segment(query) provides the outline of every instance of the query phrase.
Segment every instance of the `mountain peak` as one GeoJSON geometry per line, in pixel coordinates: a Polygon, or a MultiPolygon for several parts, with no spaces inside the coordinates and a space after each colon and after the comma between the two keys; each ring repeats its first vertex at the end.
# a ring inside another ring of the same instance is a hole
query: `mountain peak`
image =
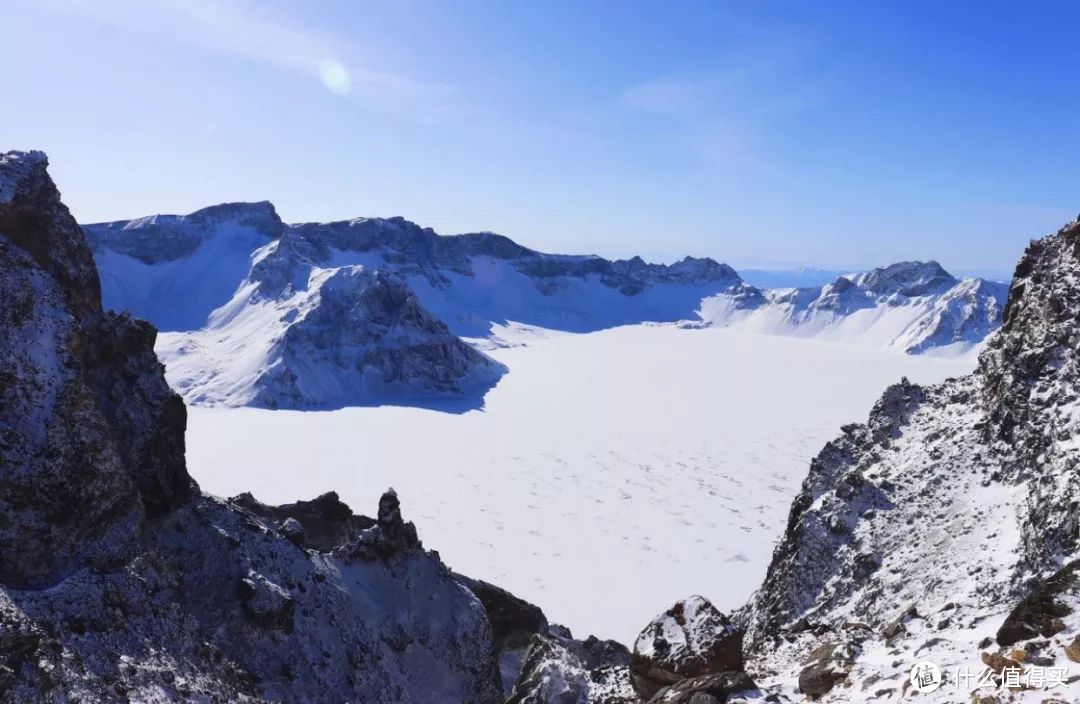
{"type": "Polygon", "coordinates": [[[926,261],[905,261],[874,269],[854,277],[854,282],[861,287],[878,294],[889,294],[898,293],[909,297],[925,295],[956,284],[958,280],[950,274],[935,260],[926,261]]]}
{"type": "Polygon", "coordinates": [[[0,153],[0,203],[6,203],[12,200],[19,185],[36,169],[46,169],[48,162],[45,153],[40,151],[10,151],[5,153],[0,153]]]}
{"type": "Polygon", "coordinates": [[[252,203],[242,202],[224,203],[203,208],[186,215],[160,214],[125,220],[88,224],[83,226],[92,247],[96,251],[105,248],[141,261],[145,264],[173,261],[190,256],[207,240],[217,236],[240,237],[254,233],[265,242],[280,237],[285,227],[272,204],[266,200],[252,203]]]}

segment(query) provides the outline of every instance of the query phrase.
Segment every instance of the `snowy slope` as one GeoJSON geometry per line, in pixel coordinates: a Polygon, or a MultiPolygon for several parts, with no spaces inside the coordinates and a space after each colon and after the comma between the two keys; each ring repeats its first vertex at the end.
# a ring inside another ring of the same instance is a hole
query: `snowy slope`
{"type": "Polygon", "coordinates": [[[744,282],[731,267],[708,259],[686,258],[671,265],[649,264],[639,258],[611,261],[596,256],[552,255],[531,250],[493,232],[443,236],[401,218],[365,218],[329,223],[282,224],[270,203],[218,205],[187,216],[161,216],[86,226],[101,271],[106,305],[144,316],[165,330],[157,346],[171,383],[191,403],[305,408],[377,403],[438,403],[456,397],[464,408],[477,406],[504,369],[465,348],[456,334],[482,351],[524,342],[559,331],[580,333],[645,322],[679,323],[684,327],[739,325],[755,331],[899,349],[910,353],[961,354],[976,346],[998,325],[1005,286],[974,279],[956,280],[935,263],[905,263],[845,277],[818,288],[761,290],[744,282]],[[360,334],[333,336],[330,310],[354,333],[372,311],[367,305],[345,306],[348,297],[388,290],[404,307],[360,334]],[[361,281],[379,281],[373,289],[361,281]]]}
{"type": "Polygon", "coordinates": [[[102,280],[103,305],[108,309],[129,311],[137,317],[150,321],[161,331],[181,331],[197,329],[205,325],[211,312],[228,302],[250,269],[253,252],[280,236],[283,226],[272,205],[265,203],[228,204],[207,208],[185,216],[159,215],[122,222],[84,225],[102,280]]]}
{"type": "Polygon", "coordinates": [[[759,332],[807,337],[893,348],[911,353],[959,354],[975,348],[999,325],[1008,285],[979,279],[956,279],[937,264],[932,262],[902,262],[860,274],[841,276],[831,283],[820,287],[770,290],[766,292],[767,303],[752,310],[734,310],[722,295],[702,303],[702,317],[712,325],[740,325],[759,332]]]}
{"type": "Polygon", "coordinates": [[[931,661],[944,673],[944,684],[920,696],[920,702],[1074,702],[1080,694],[1080,490],[1077,469],[1080,464],[1077,339],[1080,304],[1080,228],[1080,221],[1031,244],[1018,266],[1000,331],[991,338],[974,374],[924,387],[904,382],[889,388],[873,408],[867,423],[850,425],[813,460],[763,585],[742,615],[748,628],[749,656],[757,661],[759,683],[795,697],[814,688],[830,702],[897,700],[910,688],[909,675],[915,662],[931,661]],[[1012,668],[1028,686],[1002,691],[1003,668],[1012,668]],[[987,688],[975,678],[989,668],[996,678],[987,688]],[[811,654],[827,646],[831,655],[822,659],[811,654]]]}

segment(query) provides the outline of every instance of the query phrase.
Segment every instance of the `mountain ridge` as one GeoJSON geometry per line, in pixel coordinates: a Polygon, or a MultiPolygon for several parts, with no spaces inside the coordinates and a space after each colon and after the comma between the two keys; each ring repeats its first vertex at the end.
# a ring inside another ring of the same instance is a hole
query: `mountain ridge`
{"type": "Polygon", "coordinates": [[[549,254],[525,247],[500,234],[483,232],[444,236],[401,217],[286,224],[269,202],[220,204],[185,215],[161,215],[84,226],[100,268],[105,305],[150,319],[164,331],[158,347],[172,382],[189,402],[234,405],[253,403],[278,407],[320,407],[400,401],[408,397],[459,395],[481,405],[483,392],[501,373],[490,359],[463,351],[466,340],[479,349],[518,344],[518,329],[589,332],[619,325],[653,322],[697,326],[736,327],[763,333],[813,337],[896,348],[909,353],[961,354],[976,346],[998,325],[1005,286],[977,279],[956,280],[935,262],[905,262],[846,277],[816,288],[762,289],[747,284],[733,268],[711,258],[686,257],[671,264],[649,264],[640,257],[610,260],[594,255],[549,254]],[[461,340],[443,339],[455,358],[468,360],[451,371],[433,366],[438,383],[418,370],[389,396],[378,391],[395,376],[392,358],[367,362],[342,348],[325,353],[354,360],[324,368],[304,364],[298,388],[287,378],[298,370],[269,372],[283,356],[271,350],[290,347],[295,337],[285,332],[323,299],[318,288],[338,269],[388,272],[391,281],[423,312],[425,334],[445,335],[432,326],[436,320],[461,340]],[[276,315],[259,323],[266,332],[259,342],[233,324],[244,306],[273,306],[276,315]],[[221,345],[229,338],[265,349],[262,370],[231,361],[238,351],[221,345]],[[277,394],[256,389],[275,374],[294,390],[277,394]],[[356,379],[378,369],[384,380],[361,385],[356,379]],[[448,374],[460,376],[461,384],[447,384],[448,374]],[[481,377],[486,381],[474,385],[464,380],[481,377]],[[332,391],[326,384],[355,391],[332,391]],[[296,391],[306,385],[320,392],[296,391]]]}

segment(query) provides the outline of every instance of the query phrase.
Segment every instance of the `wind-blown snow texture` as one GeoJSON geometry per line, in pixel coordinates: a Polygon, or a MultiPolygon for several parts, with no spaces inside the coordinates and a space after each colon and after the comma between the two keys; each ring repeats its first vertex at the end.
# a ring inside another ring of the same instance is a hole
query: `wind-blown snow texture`
{"type": "Polygon", "coordinates": [[[900,349],[910,353],[965,353],[999,325],[1005,286],[976,279],[955,280],[935,263],[902,263],[814,288],[763,290],[745,283],[732,268],[709,259],[688,258],[671,265],[647,264],[639,258],[611,261],[593,256],[547,255],[490,232],[444,237],[401,218],[284,225],[268,203],[219,205],[187,216],[161,216],[86,226],[102,270],[106,304],[158,322],[167,331],[157,346],[171,383],[190,403],[202,405],[248,405],[297,408],[389,403],[426,404],[453,397],[471,400],[461,408],[480,406],[483,395],[506,370],[455,337],[467,338],[480,350],[521,343],[520,330],[586,332],[644,322],[746,327],[757,332],[814,337],[900,349]],[[365,282],[376,281],[381,294],[378,314],[367,305],[342,305],[373,289],[365,282]],[[343,336],[332,334],[333,321],[349,328],[343,336]]]}

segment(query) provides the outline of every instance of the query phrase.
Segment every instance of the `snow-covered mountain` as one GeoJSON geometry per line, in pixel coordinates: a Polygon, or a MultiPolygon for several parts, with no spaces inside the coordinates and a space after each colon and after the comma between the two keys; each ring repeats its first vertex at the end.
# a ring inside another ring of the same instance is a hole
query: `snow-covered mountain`
{"type": "Polygon", "coordinates": [[[505,368],[458,338],[424,308],[402,279],[389,270],[326,257],[307,239],[293,239],[269,203],[220,205],[185,216],[163,216],[85,227],[103,273],[104,303],[159,321],[172,332],[161,336],[157,350],[168,366],[171,384],[192,403],[291,408],[327,408],[370,403],[417,403],[483,392],[498,380],[505,368]]]}
{"type": "Polygon", "coordinates": [[[269,508],[240,496],[235,503],[202,494],[187,472],[184,452],[185,406],[167,385],[153,350],[155,330],[147,323],[103,310],[94,262],[80,228],[61,201],[40,152],[0,154],[0,412],[0,702],[308,702],[338,701],[496,704],[504,698],[495,659],[492,622],[479,598],[432,553],[424,550],[392,491],[383,496],[376,519],[357,516],[333,498],[269,508]]]}
{"type": "Polygon", "coordinates": [[[165,330],[157,345],[171,384],[191,403],[304,408],[379,403],[423,403],[450,397],[479,398],[506,370],[477,350],[519,343],[524,332],[550,330],[582,332],[644,322],[747,327],[755,331],[892,347],[911,353],[963,352],[979,343],[999,322],[1005,286],[976,279],[956,280],[935,263],[905,263],[845,277],[818,288],[760,289],[746,283],[733,268],[710,259],[687,258],[670,265],[645,263],[641,258],[611,261],[595,256],[543,254],[490,232],[443,236],[401,218],[366,218],[330,223],[283,224],[270,203],[217,205],[185,216],[159,216],[84,226],[101,272],[104,305],[146,318],[165,330]]]}
{"type": "Polygon", "coordinates": [[[903,262],[861,273],[841,276],[825,286],[766,290],[764,304],[750,310],[734,310],[722,296],[703,301],[701,317],[712,325],[742,325],[760,332],[826,339],[896,348],[908,353],[963,353],[976,346],[999,326],[1008,288],[1006,284],[974,278],[958,280],[933,261],[925,262],[903,262]]]}

